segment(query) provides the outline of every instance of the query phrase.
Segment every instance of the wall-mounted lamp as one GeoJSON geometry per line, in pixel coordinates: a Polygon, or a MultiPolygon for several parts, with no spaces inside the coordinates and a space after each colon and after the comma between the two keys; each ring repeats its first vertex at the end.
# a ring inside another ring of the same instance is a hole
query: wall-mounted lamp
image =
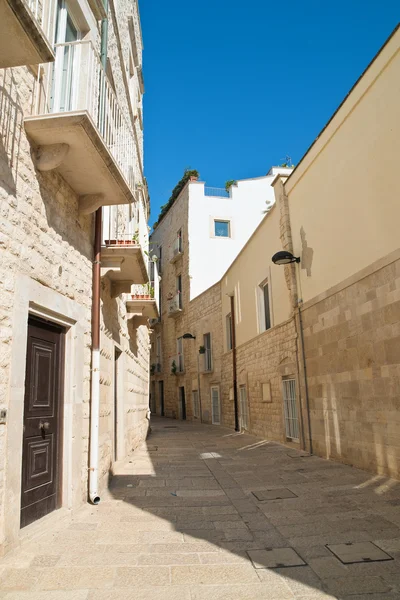
{"type": "Polygon", "coordinates": [[[283,250],[278,252],[273,255],[271,260],[274,264],[281,265],[289,264],[294,262],[299,263],[300,261],[300,257],[295,257],[292,253],[283,250]]]}
{"type": "Polygon", "coordinates": [[[186,333],[182,335],[182,338],[185,339],[196,339],[196,336],[193,336],[193,335],[189,333],[186,333]]]}

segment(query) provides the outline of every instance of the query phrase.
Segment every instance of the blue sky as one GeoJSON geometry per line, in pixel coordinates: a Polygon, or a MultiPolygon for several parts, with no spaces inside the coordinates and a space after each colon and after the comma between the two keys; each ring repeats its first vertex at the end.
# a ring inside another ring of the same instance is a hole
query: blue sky
{"type": "Polygon", "coordinates": [[[289,0],[284,3],[272,3],[267,0],[205,0],[198,2],[179,0],[141,0],[140,7],[144,40],[144,73],[146,94],[144,99],[145,167],[151,198],[151,224],[157,219],[160,205],[164,204],[187,166],[198,170],[202,179],[210,186],[223,187],[226,180],[262,176],[273,165],[281,164],[287,154],[297,163],[354,83],[400,20],[399,0],[337,0],[329,2],[318,0],[289,0]]]}

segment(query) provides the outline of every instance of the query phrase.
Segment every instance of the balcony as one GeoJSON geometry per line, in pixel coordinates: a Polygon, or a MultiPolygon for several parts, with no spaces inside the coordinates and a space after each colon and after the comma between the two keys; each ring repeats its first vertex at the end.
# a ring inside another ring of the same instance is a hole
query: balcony
{"type": "Polygon", "coordinates": [[[154,265],[154,281],[152,281],[146,285],[140,285],[136,284],[131,287],[131,294],[126,299],[126,305],[127,311],[131,316],[136,317],[141,321],[158,318],[159,316],[159,281],[156,263],[154,265]]]}
{"type": "Polygon", "coordinates": [[[183,254],[182,239],[181,237],[177,237],[173,245],[172,251],[172,255],[169,263],[173,263],[177,261],[182,255],[183,254]]]}
{"type": "Polygon", "coordinates": [[[37,169],[41,171],[57,170],[78,196],[80,212],[86,215],[105,205],[127,204],[133,201],[135,192],[135,170],[136,153],[134,140],[130,125],[124,116],[115,94],[102,66],[99,56],[91,41],[80,41],[56,45],[56,59],[54,64],[49,66],[49,71],[35,103],[34,115],[25,119],[26,132],[35,145],[34,158],[37,169]]]}
{"type": "Polygon", "coordinates": [[[115,297],[123,293],[130,293],[132,284],[145,284],[149,282],[148,265],[148,259],[145,255],[145,250],[148,246],[148,238],[147,227],[143,216],[138,226],[135,221],[129,220],[130,207],[123,206],[111,206],[103,207],[103,238],[101,250],[101,276],[106,277],[112,282],[111,289],[111,296],[115,297]]]}
{"type": "Polygon", "coordinates": [[[175,375],[179,375],[184,373],[184,358],[183,354],[179,354],[171,358],[171,374],[175,375]]]}
{"type": "Polygon", "coordinates": [[[175,317],[182,313],[182,307],[181,296],[178,292],[173,298],[168,300],[168,317],[175,317]]]}
{"type": "Polygon", "coordinates": [[[55,61],[55,56],[50,41],[53,41],[55,5],[55,0],[1,0],[0,5],[0,68],[12,67],[26,65],[35,65],[55,61]]]}

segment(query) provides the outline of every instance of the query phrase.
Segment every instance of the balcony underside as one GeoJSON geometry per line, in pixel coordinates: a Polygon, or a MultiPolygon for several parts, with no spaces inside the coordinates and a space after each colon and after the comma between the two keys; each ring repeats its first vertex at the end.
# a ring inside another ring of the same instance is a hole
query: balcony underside
{"type": "Polygon", "coordinates": [[[157,305],[155,299],[136,299],[132,300],[127,300],[126,303],[127,312],[133,316],[138,317],[145,317],[148,319],[158,318],[159,315],[157,305]]]}
{"type": "Polygon", "coordinates": [[[49,43],[40,27],[25,4],[22,0],[2,0],[0,3],[0,68],[2,68],[51,62],[55,60],[55,55],[49,43]]]}
{"type": "Polygon", "coordinates": [[[37,170],[44,171],[56,169],[79,197],[80,210],[84,215],[93,212],[102,205],[126,204],[132,202],[134,198],[133,194],[117,164],[89,115],[85,110],[80,112],[60,113],[25,118],[25,128],[29,137],[36,145],[35,159],[37,170]]]}
{"type": "Polygon", "coordinates": [[[182,309],[178,308],[179,309],[170,310],[168,313],[168,317],[173,318],[175,318],[181,315],[183,311],[182,309]]]}
{"type": "Polygon", "coordinates": [[[146,262],[140,245],[116,245],[114,246],[103,246],[101,250],[101,276],[106,276],[111,280],[112,284],[111,295],[115,297],[122,293],[129,293],[133,284],[144,284],[149,281],[148,272],[146,268],[146,262]]]}

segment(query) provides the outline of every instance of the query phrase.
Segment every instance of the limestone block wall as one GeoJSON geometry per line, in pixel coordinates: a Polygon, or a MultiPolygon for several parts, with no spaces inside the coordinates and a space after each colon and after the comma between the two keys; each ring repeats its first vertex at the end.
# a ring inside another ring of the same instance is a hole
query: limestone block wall
{"type": "Polygon", "coordinates": [[[312,435],[315,452],[322,456],[355,465],[361,468],[396,477],[400,477],[400,255],[397,251],[326,293],[321,297],[305,304],[303,313],[304,335],[312,419],[312,435]]]}
{"type": "MultiPolygon", "coordinates": [[[[81,216],[78,211],[77,197],[61,177],[55,172],[41,173],[35,170],[31,155],[31,148],[24,131],[23,116],[29,114],[35,77],[27,67],[0,70],[0,215],[0,395],[0,407],[9,410],[11,356],[14,333],[12,323],[13,307],[19,301],[15,291],[16,279],[19,275],[27,275],[47,288],[55,291],[83,307],[86,313],[83,393],[84,415],[81,429],[75,433],[82,439],[81,470],[81,480],[75,483],[81,490],[82,499],[86,494],[90,383],[90,367],[93,216],[81,216]]],[[[4,476],[8,426],[0,425],[0,515],[2,514],[4,495],[7,489],[7,482],[4,476]]],[[[18,367],[24,369],[26,365],[22,364],[18,367]]]]}
{"type": "MultiPolygon", "coordinates": [[[[156,329],[157,333],[161,333],[162,355],[162,372],[152,378],[156,383],[156,392],[157,404],[159,408],[158,387],[158,381],[164,381],[164,396],[165,416],[177,418],[179,414],[178,407],[178,387],[183,386],[189,391],[188,384],[190,380],[189,369],[190,362],[191,340],[184,340],[185,374],[171,375],[171,364],[177,354],[177,338],[190,331],[190,308],[189,303],[190,295],[189,250],[187,222],[188,224],[188,186],[186,186],[179,197],[151,236],[150,243],[150,252],[159,255],[161,246],[162,259],[159,263],[161,274],[161,322],[156,329]],[[182,296],[183,310],[178,316],[168,317],[169,300],[176,294],[176,279],[179,274],[182,275],[182,296]],[[170,262],[177,233],[181,228],[183,249],[182,255],[175,263],[170,262]]],[[[155,363],[155,342],[156,332],[152,337],[153,352],[151,361],[155,363]]],[[[191,417],[189,411],[187,417],[191,417]]]]}
{"type": "MultiPolygon", "coordinates": [[[[289,320],[266,331],[237,348],[237,386],[246,385],[249,413],[249,431],[255,435],[282,442],[286,442],[283,408],[282,381],[283,377],[292,377],[296,379],[297,399],[300,417],[300,398],[297,355],[297,336],[294,319],[289,320]],[[269,391],[269,397],[263,396],[263,384],[267,384],[269,391]]],[[[224,354],[222,361],[223,366],[222,371],[222,408],[223,424],[229,427],[234,427],[235,423],[234,415],[232,351],[224,354]]]]}
{"type": "Polygon", "coordinates": [[[221,295],[221,286],[218,282],[189,303],[189,332],[196,336],[196,341],[189,340],[186,342],[188,350],[187,355],[188,374],[186,378],[187,390],[187,402],[190,414],[193,414],[192,390],[198,390],[198,368],[197,357],[199,348],[203,343],[203,334],[211,333],[212,361],[212,372],[204,372],[204,355],[199,355],[200,389],[203,422],[212,423],[211,398],[211,386],[219,386],[221,395],[221,378],[223,345],[222,340],[221,295]]]}

